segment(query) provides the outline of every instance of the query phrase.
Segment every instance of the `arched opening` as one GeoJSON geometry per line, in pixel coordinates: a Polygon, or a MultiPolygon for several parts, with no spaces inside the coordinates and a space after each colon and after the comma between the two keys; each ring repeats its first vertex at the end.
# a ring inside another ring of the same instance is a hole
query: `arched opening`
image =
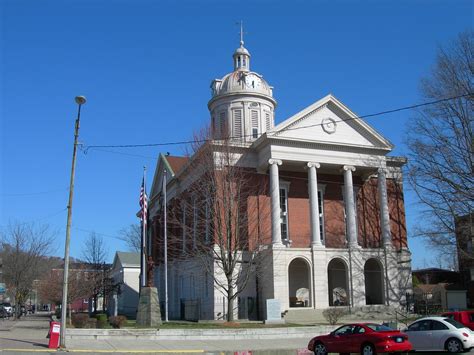
{"type": "Polygon", "coordinates": [[[372,258],[367,260],[364,266],[365,291],[366,299],[366,304],[369,305],[384,304],[384,291],[383,272],[382,267],[378,260],[372,258]]]}
{"type": "Polygon", "coordinates": [[[347,268],[345,262],[342,260],[337,258],[330,261],[328,265],[328,282],[329,304],[331,306],[345,306],[349,305],[349,297],[347,277],[347,268]]]}
{"type": "Polygon", "coordinates": [[[311,307],[310,286],[310,269],[308,264],[305,260],[300,258],[296,258],[290,263],[288,271],[288,277],[289,301],[290,307],[311,307]]]}

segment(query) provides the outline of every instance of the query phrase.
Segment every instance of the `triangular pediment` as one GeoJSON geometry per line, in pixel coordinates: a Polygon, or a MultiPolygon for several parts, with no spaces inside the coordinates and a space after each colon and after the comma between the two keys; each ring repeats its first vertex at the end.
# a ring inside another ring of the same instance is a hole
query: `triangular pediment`
{"type": "Polygon", "coordinates": [[[377,148],[387,150],[393,149],[393,145],[343,104],[332,95],[329,95],[309,106],[276,126],[268,134],[269,136],[300,141],[314,142],[341,145],[354,146],[366,148],[377,148]]]}

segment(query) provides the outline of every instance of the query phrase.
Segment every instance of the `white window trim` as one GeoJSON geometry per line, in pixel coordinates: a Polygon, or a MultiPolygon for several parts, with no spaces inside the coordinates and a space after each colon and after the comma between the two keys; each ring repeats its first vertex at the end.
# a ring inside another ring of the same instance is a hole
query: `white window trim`
{"type": "Polygon", "coordinates": [[[186,209],[185,202],[183,202],[182,205],[183,214],[182,223],[182,253],[184,254],[186,250],[186,209]]]}
{"type": "Polygon", "coordinates": [[[209,241],[209,206],[209,202],[206,198],[205,207],[205,243],[207,244],[209,241]]]}
{"type": "Polygon", "coordinates": [[[324,197],[326,186],[325,184],[318,184],[318,208],[319,206],[319,193],[321,193],[321,204],[319,210],[320,233],[320,239],[322,244],[325,245],[325,232],[324,223],[325,219],[324,216],[324,197]]]}
{"type": "Polygon", "coordinates": [[[193,249],[196,249],[196,245],[197,229],[197,208],[196,197],[193,197],[193,249]]]}
{"type": "Polygon", "coordinates": [[[280,208],[280,227],[282,223],[282,218],[284,218],[286,223],[286,235],[287,237],[288,238],[281,240],[291,244],[291,238],[289,232],[289,208],[288,201],[290,186],[290,182],[288,181],[281,181],[280,179],[279,184],[279,190],[284,189],[286,192],[286,198],[285,202],[286,208],[286,212],[284,213],[282,212],[281,207],[281,193],[280,196],[280,202],[279,200],[280,208]]]}

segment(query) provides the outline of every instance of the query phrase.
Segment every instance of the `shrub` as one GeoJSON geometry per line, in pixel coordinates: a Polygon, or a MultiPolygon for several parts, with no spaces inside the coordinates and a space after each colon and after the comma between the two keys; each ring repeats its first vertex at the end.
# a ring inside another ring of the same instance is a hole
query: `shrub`
{"type": "Polygon", "coordinates": [[[126,324],[127,320],[126,316],[120,315],[116,316],[113,316],[109,318],[109,322],[112,326],[114,328],[121,328],[126,324]]]}
{"type": "Polygon", "coordinates": [[[344,308],[335,307],[331,307],[324,310],[322,313],[324,317],[329,323],[329,324],[334,325],[336,324],[338,320],[344,316],[346,312],[344,308]]]}
{"type": "Polygon", "coordinates": [[[106,314],[102,313],[98,314],[96,314],[97,324],[97,328],[106,328],[108,327],[107,316],[106,314]]]}
{"type": "Polygon", "coordinates": [[[86,324],[85,328],[92,329],[97,328],[97,319],[95,318],[89,318],[86,324]]]}
{"type": "Polygon", "coordinates": [[[72,324],[73,324],[75,328],[85,328],[88,322],[89,318],[88,314],[82,313],[72,314],[72,324]]]}

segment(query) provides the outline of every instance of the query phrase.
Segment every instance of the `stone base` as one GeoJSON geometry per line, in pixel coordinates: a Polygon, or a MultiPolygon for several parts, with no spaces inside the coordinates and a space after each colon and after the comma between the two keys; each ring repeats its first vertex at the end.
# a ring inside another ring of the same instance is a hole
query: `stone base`
{"type": "Polygon", "coordinates": [[[264,320],[264,324],[271,324],[269,325],[276,324],[284,324],[286,323],[284,319],[279,320],[277,319],[272,319],[270,320],[264,320]]]}
{"type": "Polygon", "coordinates": [[[161,316],[160,307],[157,289],[154,287],[142,287],[141,289],[138,307],[137,314],[136,325],[144,327],[157,327],[162,324],[161,316]]]}

